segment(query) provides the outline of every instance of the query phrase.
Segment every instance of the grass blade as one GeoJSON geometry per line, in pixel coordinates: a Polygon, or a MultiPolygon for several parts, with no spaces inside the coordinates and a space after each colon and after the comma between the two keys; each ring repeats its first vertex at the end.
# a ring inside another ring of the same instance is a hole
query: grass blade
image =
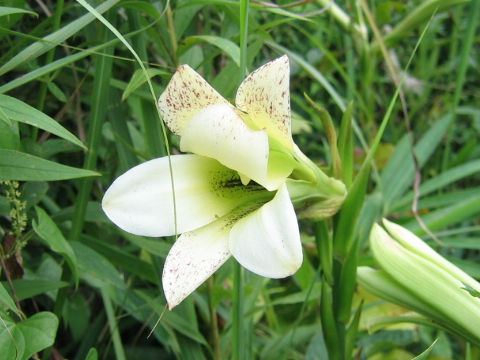
{"type": "MultiPolygon", "coordinates": [[[[27,61],[37,58],[73,35],[90,23],[95,20],[95,16],[89,13],[87,13],[78,19],[45,37],[40,41],[34,43],[23,50],[8,61],[4,65],[0,67],[0,76],[15,68],[27,61]]],[[[101,13],[105,12],[119,2],[119,0],[108,0],[97,7],[97,11],[101,13]]]]}

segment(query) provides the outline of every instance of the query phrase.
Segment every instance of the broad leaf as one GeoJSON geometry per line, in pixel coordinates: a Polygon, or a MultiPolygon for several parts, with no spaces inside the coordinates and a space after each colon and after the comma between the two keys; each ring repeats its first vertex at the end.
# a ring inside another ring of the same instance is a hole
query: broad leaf
{"type": "Polygon", "coordinates": [[[0,306],[5,307],[14,312],[18,312],[15,304],[12,298],[3,285],[0,282],[0,306]]]}
{"type": "Polygon", "coordinates": [[[50,346],[54,343],[59,322],[55,314],[48,312],[41,312],[34,315],[28,319],[18,324],[17,327],[22,333],[26,340],[25,347],[25,352],[22,358],[24,360],[30,359],[32,355],[50,346]]]}
{"type": "Polygon", "coordinates": [[[33,220],[32,224],[35,231],[50,247],[54,251],[60,254],[64,257],[70,268],[75,279],[75,282],[78,283],[78,276],[76,256],[72,248],[55,223],[43,209],[36,206],[36,210],[38,221],[33,220]]]}
{"type": "Polygon", "coordinates": [[[9,319],[5,319],[0,329],[0,343],[1,355],[3,359],[22,360],[26,360],[30,359],[32,355],[48,347],[53,345],[58,327],[58,319],[52,312],[40,312],[25,320],[16,324],[9,319]]]}

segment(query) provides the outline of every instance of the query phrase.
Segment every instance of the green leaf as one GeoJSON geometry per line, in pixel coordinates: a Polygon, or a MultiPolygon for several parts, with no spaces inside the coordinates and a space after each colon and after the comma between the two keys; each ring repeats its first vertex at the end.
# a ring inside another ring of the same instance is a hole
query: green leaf
{"type": "Polygon", "coordinates": [[[104,287],[113,286],[120,289],[124,289],[125,285],[120,275],[120,274],[108,260],[89,247],[79,242],[72,241],[71,244],[77,257],[78,266],[80,278],[84,280],[93,286],[101,288],[104,287]]]}
{"type": "MultiPolygon", "coordinates": [[[[394,204],[397,199],[410,187],[414,180],[415,170],[408,138],[406,134],[396,147],[395,151],[381,175],[382,187],[382,192],[384,197],[385,207],[387,209],[394,204]]],[[[420,166],[424,165],[440,143],[448,128],[450,121],[450,115],[446,115],[436,122],[425,134],[422,138],[414,147],[420,166]]]]}
{"type": "Polygon", "coordinates": [[[134,73],[130,81],[124,91],[122,95],[122,101],[124,100],[133,92],[138,88],[147,82],[147,75],[149,80],[150,79],[155,76],[160,75],[171,75],[167,72],[162,70],[152,68],[148,68],[145,73],[142,69],[137,69],[134,73]]]}
{"type": "Polygon", "coordinates": [[[8,119],[20,122],[34,126],[58,136],[75,144],[85,149],[85,146],[77,137],[67,130],[56,121],[42,112],[19,100],[9,96],[0,94],[0,108],[7,117],[8,119]]]}
{"type": "Polygon", "coordinates": [[[8,7],[1,6],[0,9],[0,17],[9,15],[14,14],[28,14],[33,15],[38,18],[38,14],[34,12],[20,8],[8,7]]]}
{"type": "MultiPolygon", "coordinates": [[[[0,148],[5,149],[16,150],[20,149],[21,146],[18,123],[13,122],[9,121],[9,123],[0,121],[0,148]]],[[[0,107],[0,114],[1,112],[1,105],[0,107]]]]}
{"type": "Polygon", "coordinates": [[[46,181],[61,180],[93,176],[99,176],[100,174],[96,172],[72,167],[60,164],[31,155],[17,151],[4,149],[0,149],[0,180],[35,181],[46,181]]]}
{"type": "Polygon", "coordinates": [[[5,93],[20,86],[27,84],[34,80],[57,70],[65,67],[70,64],[101,50],[118,42],[119,40],[115,39],[96,46],[78,52],[68,56],[63,57],[45,65],[37,68],[0,86],[0,93],[5,93]]]}
{"type": "MultiPolygon", "coordinates": [[[[420,187],[419,191],[422,197],[435,191],[446,187],[446,186],[469,176],[480,173],[480,160],[473,160],[450,169],[429,180],[424,181],[420,187]]],[[[395,204],[394,209],[398,209],[399,207],[404,206],[412,202],[414,196],[413,192],[410,192],[395,204]]]]}
{"type": "Polygon", "coordinates": [[[94,348],[90,348],[90,349],[86,356],[85,360],[98,360],[98,354],[96,349],[94,348]]]}
{"type": "Polygon", "coordinates": [[[132,243],[136,245],[142,249],[154,255],[164,258],[166,257],[171,247],[171,244],[155,239],[148,238],[135,235],[125,232],[119,229],[116,230],[121,233],[123,237],[132,243]]]}
{"type": "MultiPolygon", "coordinates": [[[[413,29],[422,25],[431,17],[436,13],[437,14],[444,10],[456,5],[468,2],[468,0],[429,0],[422,2],[411,11],[392,29],[388,31],[383,39],[384,43],[392,46],[407,35],[413,29]]],[[[374,41],[370,49],[372,53],[379,50],[380,46],[378,42],[374,41]]]]}
{"type": "Polygon", "coordinates": [[[470,286],[466,284],[462,284],[464,285],[463,289],[467,291],[469,293],[474,297],[480,298],[480,292],[474,289],[470,286]]]}
{"type": "MultiPolygon", "coordinates": [[[[480,193],[473,195],[468,199],[450,206],[438,209],[422,216],[422,219],[425,224],[431,231],[435,231],[446,228],[448,226],[465,220],[473,217],[477,217],[480,212],[480,193]]],[[[404,225],[407,228],[418,235],[425,235],[425,232],[415,218],[404,225]]]]}
{"type": "Polygon", "coordinates": [[[122,8],[131,9],[136,10],[145,14],[146,15],[154,18],[157,19],[161,18],[162,15],[153,4],[143,1],[122,1],[122,8]]]}
{"type": "Polygon", "coordinates": [[[62,310],[62,319],[71,332],[74,342],[81,341],[86,334],[88,330],[90,325],[91,315],[91,311],[87,302],[83,297],[80,291],[70,294],[66,300],[62,310]]]}
{"type": "Polygon", "coordinates": [[[7,125],[11,127],[12,126],[12,122],[11,121],[8,117],[7,115],[1,107],[0,108],[0,120],[7,125]]]}
{"type": "MultiPolygon", "coordinates": [[[[17,279],[12,281],[15,292],[17,296],[20,301],[31,298],[37,295],[45,293],[49,291],[56,290],[63,287],[68,286],[68,283],[63,281],[42,280],[40,279],[31,280],[21,279],[17,279]]],[[[5,286],[8,285],[4,282],[1,283],[5,286]]]]}
{"type": "Polygon", "coordinates": [[[2,357],[6,359],[19,360],[23,358],[25,351],[25,345],[26,341],[21,331],[19,331],[15,324],[12,320],[8,318],[2,317],[2,326],[0,326],[0,348],[2,353],[2,357]]]}
{"type": "Polygon", "coordinates": [[[343,177],[343,181],[348,189],[352,183],[353,175],[354,164],[353,141],[353,132],[352,128],[353,114],[353,102],[350,102],[347,108],[344,112],[342,118],[339,135],[338,143],[338,147],[340,156],[342,163],[343,177]]]}
{"type": "Polygon", "coordinates": [[[413,360],[423,360],[428,358],[428,356],[432,350],[433,348],[436,344],[438,340],[438,337],[427,349],[417,356],[412,359],[413,360]]]}
{"type": "Polygon", "coordinates": [[[305,360],[316,360],[318,359],[329,360],[328,351],[325,344],[323,334],[320,330],[310,341],[305,356],[305,360]]]}
{"type": "Polygon", "coordinates": [[[367,187],[370,171],[369,163],[365,163],[356,177],[350,188],[346,198],[338,215],[338,222],[335,229],[334,248],[335,253],[342,257],[346,257],[353,243],[354,239],[355,233],[352,229],[355,229],[358,223],[360,213],[365,201],[367,187]]]}
{"type": "Polygon", "coordinates": [[[26,340],[25,344],[25,348],[22,360],[28,360],[34,354],[50,346],[54,343],[59,322],[55,314],[48,312],[41,312],[34,315],[26,320],[21,322],[16,326],[19,331],[21,331],[26,340]]]}
{"type": "Polygon", "coordinates": [[[194,45],[202,42],[206,42],[212,45],[217,47],[225,53],[234,61],[237,66],[240,66],[240,51],[239,46],[227,39],[221,37],[208,35],[199,35],[197,36],[192,36],[188,37],[184,40],[182,44],[183,48],[183,52],[194,45]]]}
{"type": "Polygon", "coordinates": [[[65,94],[53,81],[49,81],[47,84],[48,90],[60,101],[64,103],[68,102],[67,101],[67,98],[65,94]]]}
{"type": "MultiPolygon", "coordinates": [[[[38,57],[55,47],[73,35],[78,34],[80,30],[90,23],[95,19],[94,15],[87,13],[69,24],[49,35],[27,47],[12,58],[0,67],[0,76],[28,61],[38,57]]],[[[97,7],[96,9],[98,13],[103,13],[115,5],[120,0],[107,0],[97,7]]]]}
{"type": "Polygon", "coordinates": [[[2,306],[7,308],[15,313],[17,313],[17,309],[15,304],[12,298],[3,285],[0,282],[0,303],[2,306]]]}
{"type": "Polygon", "coordinates": [[[78,279],[77,260],[72,248],[54,222],[42,208],[35,206],[35,209],[37,214],[38,222],[33,220],[32,224],[35,231],[39,237],[46,241],[52,250],[62,255],[65,259],[71,270],[75,280],[76,284],[78,284],[78,279]]]}
{"type": "Polygon", "coordinates": [[[83,243],[107,258],[112,264],[136,275],[143,279],[147,280],[153,283],[157,283],[158,279],[155,268],[149,263],[129,253],[115,245],[111,245],[106,242],[100,241],[95,238],[87,236],[81,236],[82,243],[83,243]]]}

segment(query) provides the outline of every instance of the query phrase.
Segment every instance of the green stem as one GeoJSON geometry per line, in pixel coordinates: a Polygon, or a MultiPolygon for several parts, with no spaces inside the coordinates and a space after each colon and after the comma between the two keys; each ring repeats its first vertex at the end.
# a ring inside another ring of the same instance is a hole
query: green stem
{"type": "MultiPolygon", "coordinates": [[[[232,339],[233,347],[232,360],[243,360],[245,352],[244,324],[244,320],[243,316],[244,312],[244,306],[243,301],[244,297],[243,284],[243,274],[242,269],[239,263],[235,262],[234,265],[233,292],[232,321],[233,336],[232,339]]],[[[248,0],[241,0],[239,9],[240,13],[239,21],[240,33],[239,39],[240,47],[240,73],[241,81],[247,74],[247,48],[248,26],[248,0]]]]}
{"type": "Polygon", "coordinates": [[[344,29],[348,31],[352,31],[354,34],[359,36],[363,39],[367,39],[367,31],[366,27],[357,23],[354,23],[350,16],[348,16],[346,12],[341,9],[336,3],[330,0],[317,0],[318,3],[327,9],[330,14],[344,29]]]}
{"type": "Polygon", "coordinates": [[[112,306],[110,298],[106,290],[102,288],[101,293],[103,301],[107,316],[109,326],[115,353],[115,358],[118,360],[125,360],[127,359],[124,351],[119,331],[117,322],[115,316],[114,310],[112,306]]]}
{"type": "Polygon", "coordinates": [[[332,288],[326,281],[322,281],[321,301],[320,306],[322,328],[325,344],[328,350],[329,359],[334,360],[343,360],[342,348],[334,315],[332,288]]]}
{"type": "Polygon", "coordinates": [[[168,33],[170,40],[172,56],[175,60],[175,64],[177,65],[178,60],[178,56],[177,52],[178,48],[176,35],[175,31],[173,14],[171,8],[169,1],[167,4],[168,4],[166,10],[167,21],[168,33]]]}
{"type": "Polygon", "coordinates": [[[220,338],[218,326],[217,312],[212,302],[212,295],[214,284],[213,277],[208,278],[209,303],[210,316],[211,326],[211,341],[213,349],[213,360],[221,360],[220,343],[220,338]]]}
{"type": "Polygon", "coordinates": [[[248,0],[242,0],[240,3],[240,63],[240,76],[242,82],[247,73],[247,50],[248,28],[248,0]]]}
{"type": "Polygon", "coordinates": [[[233,344],[233,349],[232,360],[243,360],[244,348],[243,313],[244,313],[243,308],[244,308],[243,303],[244,292],[243,291],[243,275],[241,266],[238,262],[234,262],[234,276],[233,287],[234,291],[233,298],[233,310],[232,318],[233,336],[232,340],[233,344]]]}

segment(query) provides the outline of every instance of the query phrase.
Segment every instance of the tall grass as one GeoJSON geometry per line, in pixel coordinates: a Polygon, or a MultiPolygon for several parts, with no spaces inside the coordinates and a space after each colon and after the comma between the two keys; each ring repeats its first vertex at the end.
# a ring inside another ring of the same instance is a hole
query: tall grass
{"type": "Polygon", "coordinates": [[[409,311],[370,295],[356,283],[356,267],[375,264],[366,240],[373,223],[387,216],[423,237],[433,247],[472,276],[479,279],[480,149],[478,142],[480,132],[478,42],[479,1],[315,1],[283,2],[191,0],[175,1],[32,2],[7,0],[0,7],[0,195],[1,275],[0,292],[0,347],[6,359],[52,358],[58,354],[69,359],[317,359],[382,358],[409,359],[421,354],[454,359],[480,357],[478,348],[434,327],[411,322],[386,321],[373,330],[367,326],[383,315],[404,315],[409,311]],[[230,259],[211,279],[172,311],[166,311],[161,282],[163,264],[174,237],[154,239],[123,233],[104,216],[100,203],[105,190],[119,174],[146,160],[179,152],[179,139],[164,128],[155,102],[178,66],[187,63],[198,71],[226,98],[232,100],[239,83],[250,71],[286,53],[291,61],[291,89],[292,125],[295,141],[304,153],[328,173],[342,179],[350,191],[342,210],[332,218],[319,222],[299,220],[305,258],[301,268],[292,278],[269,280],[246,271],[230,259]]]}

